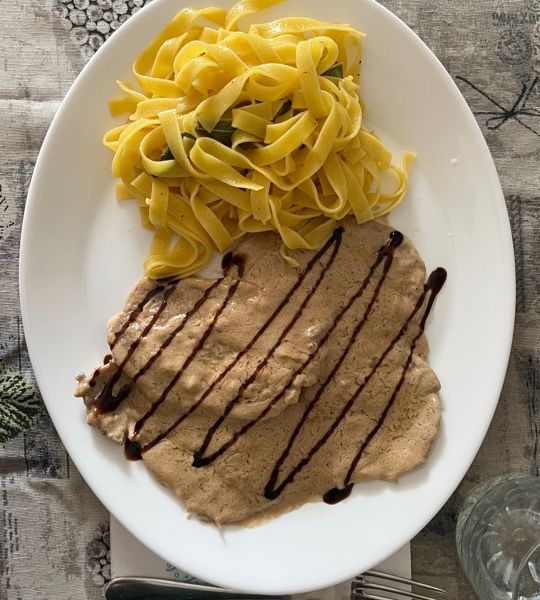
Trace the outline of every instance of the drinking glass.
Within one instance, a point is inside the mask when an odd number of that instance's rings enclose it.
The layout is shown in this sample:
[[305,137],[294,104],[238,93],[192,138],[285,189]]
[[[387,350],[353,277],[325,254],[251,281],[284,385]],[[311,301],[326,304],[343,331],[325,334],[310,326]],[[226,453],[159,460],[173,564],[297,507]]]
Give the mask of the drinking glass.
[[500,477],[485,482],[474,488],[462,508],[458,517],[456,532],[457,551],[465,574],[481,600],[540,600],[540,477],[514,475]]

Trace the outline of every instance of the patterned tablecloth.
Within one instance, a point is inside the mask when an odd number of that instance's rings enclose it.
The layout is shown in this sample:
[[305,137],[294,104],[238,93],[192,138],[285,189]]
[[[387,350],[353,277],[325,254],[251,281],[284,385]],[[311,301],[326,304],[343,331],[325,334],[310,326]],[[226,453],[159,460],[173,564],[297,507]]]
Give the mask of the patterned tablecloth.
[[[0,600],[67,599],[100,599],[102,585],[110,577],[109,516],[77,474],[55,432],[34,384],[20,319],[17,279],[20,229],[28,185],[41,143],[56,109],[78,72],[104,40],[144,4],[145,0],[0,0],[0,129],[2,137],[0,159],[0,274],[2,306],[0,321]],[[535,231],[540,223],[539,167],[540,159],[540,0],[384,0],[384,4],[411,26],[436,53],[457,83],[475,113],[494,156],[503,185],[514,236],[517,272],[517,317],[514,341],[507,379],[495,419],[479,455],[456,494],[412,544],[412,574],[448,588],[450,600],[475,598],[458,567],[453,538],[456,512],[471,486],[486,478],[509,470],[540,474],[540,236]]]

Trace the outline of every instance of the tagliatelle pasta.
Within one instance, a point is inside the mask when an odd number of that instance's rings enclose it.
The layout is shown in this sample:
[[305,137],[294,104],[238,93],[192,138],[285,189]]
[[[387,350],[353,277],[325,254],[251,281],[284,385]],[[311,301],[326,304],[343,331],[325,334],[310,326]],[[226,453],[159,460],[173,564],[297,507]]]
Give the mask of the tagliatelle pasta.
[[128,122],[105,133],[104,144],[113,151],[112,172],[123,181],[117,187],[118,199],[134,198],[138,201],[142,225],[155,233],[144,269],[151,279],[193,273],[203,267],[216,251],[224,252],[246,233],[274,230],[281,236],[283,258],[294,265],[288,250],[318,248],[346,215],[353,214],[360,224],[390,212],[403,199],[414,154],[405,151],[402,168],[392,164],[392,155],[373,132],[363,128],[363,108],[358,94],[363,34],[352,27],[305,18],[289,17],[239,30],[241,18],[277,3],[281,0],[242,0],[228,11],[219,8],[183,9],[136,59],[133,68],[140,90],[119,81],[123,95],[109,102],[112,115],[128,114]]

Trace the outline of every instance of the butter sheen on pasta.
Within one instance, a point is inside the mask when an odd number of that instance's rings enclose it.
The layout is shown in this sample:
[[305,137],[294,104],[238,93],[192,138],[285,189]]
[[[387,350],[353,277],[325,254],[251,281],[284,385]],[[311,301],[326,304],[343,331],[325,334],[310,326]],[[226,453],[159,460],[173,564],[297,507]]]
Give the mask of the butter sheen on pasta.
[[388,213],[402,200],[407,188],[407,174],[415,155],[405,151],[402,168],[392,164],[392,155],[373,132],[363,127],[363,105],[358,95],[363,34],[348,25],[328,23],[309,18],[289,17],[240,29],[241,18],[276,4],[281,0],[242,0],[228,11],[219,8],[183,9],[135,60],[133,70],[139,89],[118,81],[124,95],[109,102],[112,115],[128,114],[128,122],[105,133],[104,144],[113,151],[112,172],[123,182],[117,185],[117,197],[137,199],[143,227],[153,231],[153,240],[144,268],[151,279],[195,273],[207,264],[215,252],[224,252],[247,233],[274,230],[281,236],[283,258],[294,265],[288,250],[318,248],[346,215],[353,214],[360,224]]

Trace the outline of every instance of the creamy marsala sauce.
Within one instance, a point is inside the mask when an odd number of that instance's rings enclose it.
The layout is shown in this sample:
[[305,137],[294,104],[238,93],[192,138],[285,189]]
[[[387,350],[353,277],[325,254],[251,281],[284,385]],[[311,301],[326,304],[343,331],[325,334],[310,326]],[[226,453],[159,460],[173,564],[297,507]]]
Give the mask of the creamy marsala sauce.
[[348,497],[354,482],[371,479],[392,480],[424,463],[440,425],[439,381],[426,362],[428,350],[423,327],[446,277],[445,269],[437,269],[426,278],[424,263],[411,243],[400,233],[376,221],[358,226],[348,219],[319,251],[293,253],[301,268],[287,267],[279,254],[280,239],[273,233],[256,234],[244,239],[224,261],[221,279],[195,277],[156,282],[143,278],[128,297],[124,310],[110,321],[108,336],[111,352],[89,378],[80,374],[76,395],[85,398],[88,422],[124,448],[127,459],[142,459],[158,480],[174,491],[190,510],[204,519],[222,523],[260,519],[321,498],[332,505]]

